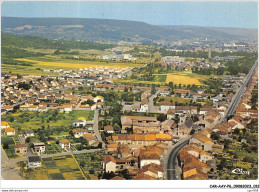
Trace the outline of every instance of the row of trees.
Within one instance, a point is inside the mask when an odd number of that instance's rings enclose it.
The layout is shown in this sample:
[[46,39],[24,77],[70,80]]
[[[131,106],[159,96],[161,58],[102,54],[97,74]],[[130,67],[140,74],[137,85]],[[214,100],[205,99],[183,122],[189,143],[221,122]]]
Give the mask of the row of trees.
[[29,48],[29,47],[37,49],[49,49],[64,50],[68,51],[71,49],[81,49],[85,50],[92,49],[103,50],[115,47],[115,45],[111,44],[103,44],[99,43],[82,41],[70,40],[54,40],[49,38],[45,38],[30,36],[18,36],[10,34],[2,33],[2,46],[13,46],[23,48]]
[[226,64],[227,70],[231,75],[239,75],[237,74],[241,73],[247,74],[248,73],[255,62],[257,58],[257,54],[253,54],[247,53],[248,54],[244,57],[237,60],[232,61],[228,61]]
[[223,67],[216,68],[210,67],[206,68],[196,67],[192,67],[192,73],[195,73],[205,75],[223,75],[225,71],[225,68]]
[[167,51],[166,49],[162,48],[158,50],[160,51],[158,52],[160,52],[162,56],[175,56],[186,57],[201,58],[208,58],[208,52],[204,51],[199,51],[195,52],[189,51],[180,51],[182,52],[178,51],[179,52],[175,51]]

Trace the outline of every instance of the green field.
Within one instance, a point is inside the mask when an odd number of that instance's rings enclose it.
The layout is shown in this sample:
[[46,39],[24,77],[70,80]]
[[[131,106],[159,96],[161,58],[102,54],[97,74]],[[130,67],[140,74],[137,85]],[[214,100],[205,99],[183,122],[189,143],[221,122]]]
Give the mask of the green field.
[[1,74],[8,73],[16,74],[27,75],[33,75],[40,76],[42,75],[47,76],[49,75],[54,76],[58,76],[59,74],[57,73],[45,72],[41,70],[37,70],[38,67],[34,65],[32,66],[13,65],[6,64],[2,63],[4,64],[1,64]]
[[[84,58],[87,58],[95,60],[93,61],[87,61],[67,59],[62,58],[62,56],[52,55],[48,55],[41,57],[35,57],[21,58],[15,59],[18,61],[27,62],[32,64],[32,66],[15,65],[5,64],[7,63],[2,63],[1,68],[1,74],[8,73],[27,75],[33,75],[58,76],[59,74],[58,73],[46,72],[42,71],[45,69],[73,69],[73,70],[81,68],[98,67],[112,67],[123,68],[127,67],[132,68],[136,67],[138,68],[143,66],[145,64],[141,63],[137,64],[135,63],[121,62],[109,62],[96,60],[96,56],[91,55],[96,54],[107,53],[107,52],[96,50],[83,50],[84,54],[92,54],[90,55],[85,55]],[[52,50],[46,50],[42,49],[44,50],[34,50],[45,53],[50,53],[54,51]],[[63,55],[63,57],[69,56],[67,55]],[[28,50],[32,51],[31,49]]]
[[46,154],[50,154],[61,153],[62,152],[62,148],[57,144],[55,143],[50,144],[46,145]]
[[16,146],[16,144],[21,144],[20,140],[18,136],[14,137],[12,137]]
[[2,116],[2,121],[6,121],[9,122],[10,126],[16,129],[19,127],[22,129],[38,129],[42,127],[43,126],[51,128],[55,128],[63,126],[64,127],[70,127],[74,121],[78,119],[78,117],[82,117],[86,118],[87,121],[92,120],[94,116],[94,112],[92,111],[77,111],[75,110],[69,113],[58,113],[58,112],[54,110],[50,110],[47,112],[24,112],[20,111],[15,113],[9,113],[5,115]]
[[184,98],[178,97],[167,97],[159,96],[157,100],[157,103],[155,104],[161,105],[162,100],[163,101],[167,101],[170,102],[175,103],[175,102],[183,104],[189,104],[191,100],[191,99]]
[[14,152],[14,147],[15,143],[13,137],[3,136],[1,138],[1,142],[2,148],[5,152],[6,156],[10,159],[16,158],[17,156]]
[[43,158],[42,161],[42,166],[38,168],[33,168],[25,169],[26,165],[26,162],[22,162],[19,164],[22,177],[27,180],[84,180],[84,177],[81,172],[76,162],[71,155],[68,155],[64,156],[48,158]]
[[168,76],[164,74],[162,75],[155,75],[155,81],[158,82],[165,82],[167,77]]
[[[191,84],[200,85],[204,85],[203,82],[213,76],[214,75],[202,75],[193,73],[190,71],[186,71],[178,72],[180,71],[175,71],[175,72],[160,74],[153,74],[154,78],[152,81],[148,81],[135,79],[130,77],[128,77],[121,79],[114,79],[113,81],[116,83],[139,84],[137,83],[146,84],[158,84],[162,85],[167,84],[172,81],[174,84],[179,85],[179,84],[186,85],[193,85]],[[144,69],[140,70],[142,71],[146,70]],[[215,74],[214,77],[218,77],[219,76],[215,76]]]
[[142,67],[143,65],[144,64],[139,64],[124,62],[110,62],[102,61],[104,62],[98,61],[86,61],[78,60],[66,59],[56,56],[47,56],[43,57],[33,57],[17,59],[15,60],[36,63],[32,65],[43,69],[54,69],[58,68],[67,69],[75,69],[93,67],[114,67],[123,68],[127,67],[131,68],[138,67]]
[[75,157],[85,174],[88,178],[89,179],[97,179],[98,174],[101,173],[102,169],[102,167],[100,163],[103,159],[103,153],[101,152],[94,152],[90,153],[80,154],[75,155]]

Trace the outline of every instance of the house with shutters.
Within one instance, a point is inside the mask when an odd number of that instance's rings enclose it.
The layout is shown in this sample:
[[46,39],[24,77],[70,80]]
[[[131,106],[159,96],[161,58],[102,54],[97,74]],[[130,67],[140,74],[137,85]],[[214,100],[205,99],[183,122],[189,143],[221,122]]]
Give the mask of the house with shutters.
[[16,144],[18,145],[14,145],[14,152],[16,153],[23,154],[27,153],[27,145],[25,144]]

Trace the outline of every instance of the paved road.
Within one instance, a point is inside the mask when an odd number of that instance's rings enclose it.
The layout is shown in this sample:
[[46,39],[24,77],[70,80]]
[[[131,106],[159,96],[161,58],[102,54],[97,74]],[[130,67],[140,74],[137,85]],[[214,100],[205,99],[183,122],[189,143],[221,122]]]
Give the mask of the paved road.
[[159,107],[158,106],[154,106],[154,101],[153,103],[154,98],[156,98],[159,93],[159,92],[158,90],[155,94],[151,95],[148,99],[148,112],[151,113],[160,113]]
[[[45,154],[41,155],[41,159],[42,158],[57,157],[60,156],[74,154],[88,153],[97,151],[101,151],[103,149],[90,149],[92,150],[87,150],[75,151],[71,151],[59,153],[53,154]],[[13,159],[11,160],[7,159],[3,160],[2,158],[2,161],[5,161],[15,163],[22,161],[27,161],[27,157],[22,157],[24,158]]]
[[235,113],[236,108],[239,103],[248,84],[252,77],[252,74],[253,76],[255,70],[258,65],[258,61],[256,60],[255,64],[253,65],[246,78],[243,84],[236,93],[233,98],[234,98],[231,103],[224,117],[224,120],[227,120],[227,118]]
[[180,150],[189,143],[189,139],[183,141],[175,147],[174,148],[171,152],[169,156],[167,167],[167,180],[180,180],[181,178],[181,171],[179,166],[178,165],[177,155],[179,151]]
[[102,139],[100,133],[98,129],[99,125],[98,127],[99,119],[99,112],[97,108],[94,113],[94,122],[93,129],[96,136],[99,142],[102,142],[102,147],[106,146],[105,145],[105,144]]
[[75,106],[75,110],[79,109],[80,106],[83,101],[81,100],[83,99],[79,99],[78,104]]

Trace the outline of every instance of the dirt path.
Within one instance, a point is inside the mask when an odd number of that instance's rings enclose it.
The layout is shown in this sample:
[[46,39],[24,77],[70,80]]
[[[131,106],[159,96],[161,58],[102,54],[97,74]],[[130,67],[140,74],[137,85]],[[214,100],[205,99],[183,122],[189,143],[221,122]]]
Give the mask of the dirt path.
[[8,162],[8,160],[4,153],[2,149],[1,150],[1,175],[2,179],[7,180],[22,180],[22,178],[19,174],[20,170],[16,163],[17,162]]

